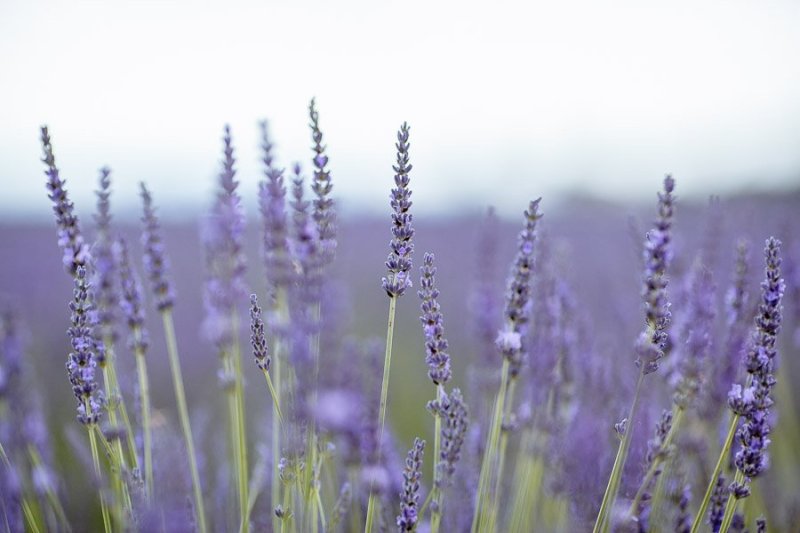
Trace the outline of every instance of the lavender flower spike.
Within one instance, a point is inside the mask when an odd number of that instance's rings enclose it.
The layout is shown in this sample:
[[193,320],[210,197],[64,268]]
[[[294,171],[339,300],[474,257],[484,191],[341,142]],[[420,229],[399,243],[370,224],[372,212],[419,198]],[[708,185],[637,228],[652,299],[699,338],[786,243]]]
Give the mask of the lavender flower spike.
[[162,240],[159,222],[155,212],[151,195],[143,182],[140,185],[143,204],[143,215],[142,220],[144,227],[142,238],[144,249],[144,261],[146,273],[151,282],[152,287],[156,300],[156,307],[161,312],[170,310],[174,305],[175,295],[173,286],[168,277],[169,262],[165,255],[165,248]]
[[333,210],[333,201],[330,196],[332,188],[330,172],[327,168],[328,157],[325,153],[326,148],[322,143],[323,135],[319,127],[319,116],[314,98],[309,105],[310,126],[312,133],[314,156],[312,162],[315,169],[311,187],[316,196],[313,202],[313,218],[317,226],[322,251],[320,267],[331,261],[335,252],[336,244],[336,237],[335,214]]
[[144,324],[145,316],[141,283],[134,271],[130,262],[129,252],[126,240],[120,237],[115,241],[115,253],[119,267],[119,277],[121,289],[120,307],[131,334],[130,343],[132,351],[144,354],[148,346],[148,339]]
[[442,489],[449,484],[455,471],[456,464],[460,458],[468,427],[469,412],[460,390],[456,387],[449,395],[443,394],[439,400],[430,402],[429,408],[437,411],[444,421],[444,425],[441,432],[442,440],[440,455],[437,459],[435,482],[438,488]]
[[448,343],[444,335],[443,319],[440,307],[437,300],[439,293],[435,286],[435,278],[434,255],[427,252],[424,256],[420,282],[421,289],[418,294],[422,301],[421,305],[422,315],[420,319],[423,325],[426,353],[426,362],[429,368],[428,375],[435,385],[445,384],[451,377],[450,358],[447,353]]
[[261,370],[269,372],[271,364],[271,359],[268,352],[268,347],[265,335],[264,324],[262,317],[262,310],[258,304],[258,300],[256,294],[251,294],[250,299],[251,336],[250,338],[256,364]]
[[286,197],[287,191],[284,182],[284,170],[276,168],[273,163],[272,148],[266,121],[260,124],[262,135],[263,162],[265,167],[266,179],[259,183],[259,206],[263,221],[264,235],[264,261],[267,272],[267,280],[273,292],[278,287],[287,287],[292,280],[292,267],[288,244],[288,224],[286,208]]
[[53,203],[53,210],[55,214],[58,231],[58,244],[63,253],[62,260],[64,267],[71,275],[75,275],[78,267],[86,265],[90,262],[90,251],[81,234],[77,216],[73,213],[74,205],[68,198],[65,187],[65,181],[60,178],[59,171],[55,163],[55,159],[47,126],[41,126],[41,140],[44,156],[42,160],[47,167],[46,173],[48,180],[46,185],[49,192],[48,196]]
[[776,339],[782,320],[782,299],[786,286],[781,276],[780,241],[774,238],[769,238],[766,243],[765,254],[766,260],[765,279],[762,283],[762,299],[755,322],[756,326],[745,361],[747,370],[751,377],[751,384],[742,391],[741,387],[734,386],[729,396],[729,403],[736,413],[745,417],[745,422],[738,430],[736,436],[741,446],[734,459],[739,473],[731,488],[733,496],[738,499],[748,495],[749,480],[761,474],[768,467],[768,458],[767,449],[770,443],[768,436],[771,430],[769,422],[769,409],[773,404],[771,390],[776,383],[774,375],[777,354]]
[[412,264],[414,230],[412,226],[412,216],[409,210],[412,204],[410,200],[411,192],[409,188],[409,173],[413,166],[409,162],[409,126],[404,122],[397,134],[397,163],[393,168],[395,172],[394,179],[396,186],[391,192],[392,222],[392,239],[390,243],[391,251],[386,262],[388,276],[382,279],[382,287],[390,297],[400,297],[412,284],[409,274]]
[[114,257],[110,226],[111,219],[110,210],[110,170],[107,166],[100,170],[99,188],[96,192],[97,198],[97,211],[95,218],[97,229],[97,238],[93,248],[94,272],[93,286],[95,287],[99,321],[103,336],[115,340],[117,335],[114,329],[115,317],[115,311],[119,302],[115,284],[116,270],[117,266]]
[[659,361],[664,355],[668,340],[667,330],[671,320],[666,290],[668,282],[666,272],[672,258],[671,239],[671,230],[674,207],[674,198],[673,194],[675,182],[669,174],[664,181],[664,192],[659,194],[659,214],[655,224],[655,228],[648,233],[644,251],[645,269],[642,294],[645,303],[647,328],[640,336],[636,344],[637,359],[636,363],[645,375],[656,371],[659,366]]
[[77,400],[78,420],[85,425],[95,424],[99,421],[103,400],[98,388],[95,373],[97,364],[95,350],[99,343],[95,336],[96,318],[90,292],[90,286],[87,280],[86,268],[79,266],[76,271],[73,298],[69,306],[71,313],[71,326],[68,330],[68,334],[71,340],[72,352],[68,355],[67,369],[73,392]]
[[530,308],[531,278],[534,259],[534,244],[536,237],[536,223],[543,215],[538,211],[541,198],[530,202],[529,208],[525,212],[525,225],[518,238],[518,249],[508,283],[506,294],[506,301],[504,313],[506,321],[505,329],[500,331],[496,340],[496,344],[501,355],[509,361],[510,376],[517,376],[522,366],[523,352],[522,340],[525,325],[528,321]]
[[413,531],[417,525],[418,519],[418,509],[420,486],[420,480],[422,476],[422,466],[425,441],[415,437],[414,446],[409,451],[405,463],[403,474],[404,483],[402,492],[400,494],[400,515],[397,516],[396,523],[400,532]]

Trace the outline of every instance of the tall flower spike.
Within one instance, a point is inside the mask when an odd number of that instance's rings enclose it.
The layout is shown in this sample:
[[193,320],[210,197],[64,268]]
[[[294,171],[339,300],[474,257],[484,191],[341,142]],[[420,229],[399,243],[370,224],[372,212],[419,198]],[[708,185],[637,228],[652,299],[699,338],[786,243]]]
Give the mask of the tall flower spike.
[[403,472],[403,488],[400,494],[400,515],[397,516],[396,523],[400,532],[413,531],[418,523],[418,509],[420,486],[420,482],[422,475],[422,467],[425,441],[415,437],[414,445],[409,451],[405,462],[405,466]]
[[256,364],[260,369],[269,372],[271,364],[271,359],[268,352],[268,347],[265,334],[264,323],[262,317],[262,311],[258,303],[257,295],[253,294],[250,297],[251,338],[251,343]]
[[101,414],[102,402],[101,394],[98,389],[95,373],[97,364],[95,350],[98,344],[95,334],[96,316],[90,293],[90,286],[87,279],[86,269],[80,265],[76,271],[73,298],[69,306],[71,313],[71,326],[68,330],[72,349],[68,356],[67,367],[69,378],[77,403],[78,420],[83,424],[87,425],[97,423]]
[[226,125],[224,129],[222,170],[219,175],[219,187],[214,205],[203,229],[203,240],[205,245],[208,276],[205,286],[206,325],[204,329],[219,347],[229,343],[232,337],[230,315],[231,309],[242,299],[245,293],[244,274],[246,269],[243,248],[245,220],[240,197],[237,191],[239,183],[236,179],[235,160],[230,128]]
[[429,407],[438,412],[444,421],[441,433],[442,442],[440,455],[437,459],[435,482],[439,488],[444,488],[450,483],[455,472],[455,467],[461,456],[461,452],[466,436],[468,425],[469,412],[460,390],[456,388],[448,395],[444,394],[440,399],[429,403]]
[[435,285],[435,278],[434,255],[430,253],[424,253],[423,266],[419,268],[421,273],[420,284],[421,290],[417,293],[421,299],[421,305],[422,315],[420,319],[422,323],[425,340],[426,362],[429,368],[428,375],[435,385],[444,384],[449,380],[451,375],[450,358],[447,352],[448,344],[444,334],[443,318],[438,300],[439,292]]
[[162,240],[160,226],[155,210],[151,194],[142,181],[140,185],[143,207],[143,214],[142,221],[144,225],[142,239],[144,250],[144,263],[146,274],[150,280],[155,299],[157,309],[162,312],[171,309],[174,305],[175,295],[173,286],[168,276],[169,262],[165,254],[165,247]]
[[773,404],[771,390],[776,383],[774,373],[777,355],[776,338],[782,322],[782,299],[785,289],[784,281],[781,277],[780,241],[771,237],[766,241],[765,256],[766,261],[765,278],[761,285],[762,291],[761,301],[755,322],[756,326],[745,361],[746,368],[751,377],[751,384],[742,391],[741,386],[734,386],[729,395],[729,403],[736,413],[745,416],[745,421],[735,434],[741,446],[735,456],[735,464],[743,479],[742,483],[735,481],[730,489],[737,500],[749,494],[749,480],[761,474],[768,467],[768,456],[767,449],[770,443],[768,436],[771,430],[769,419],[769,409]]
[[148,346],[148,340],[144,325],[145,317],[141,283],[130,262],[129,252],[126,240],[120,237],[115,241],[115,253],[119,267],[119,278],[121,289],[120,307],[131,334],[130,341],[131,349],[145,354]]
[[89,247],[85,242],[80,230],[77,216],[73,213],[74,205],[69,199],[65,187],[65,181],[60,178],[59,171],[56,165],[55,159],[47,126],[41,126],[41,140],[43,151],[43,161],[47,168],[45,172],[48,179],[46,186],[49,192],[48,196],[53,203],[53,210],[55,214],[58,232],[58,244],[62,251],[62,262],[64,267],[73,277],[76,273],[77,268],[88,264],[91,261]]
[[653,229],[647,234],[644,250],[645,273],[644,271],[642,294],[645,304],[647,328],[640,336],[636,344],[637,364],[645,375],[658,370],[659,360],[663,357],[668,341],[668,327],[671,321],[671,315],[666,290],[668,282],[666,272],[672,259],[671,230],[674,207],[674,198],[673,194],[675,182],[669,174],[664,181],[664,192],[659,192],[659,213]]
[[94,262],[94,282],[99,323],[104,336],[109,336],[113,339],[117,336],[114,330],[115,312],[119,302],[116,286],[116,263],[113,251],[113,245],[110,226],[111,219],[110,210],[110,170],[107,166],[100,170],[99,188],[96,192],[97,198],[97,212],[95,216],[97,235],[92,254]]
[[314,144],[312,148],[314,155],[312,161],[314,168],[314,174],[311,188],[315,195],[313,202],[313,218],[316,224],[322,251],[320,258],[320,268],[331,261],[335,252],[336,244],[336,225],[333,201],[330,196],[332,189],[330,172],[327,168],[328,157],[325,153],[326,146],[322,144],[323,135],[319,127],[319,116],[314,98],[309,105],[310,126]]
[[412,240],[414,233],[412,226],[412,216],[409,210],[412,204],[410,200],[411,192],[409,188],[409,173],[413,166],[409,162],[409,127],[405,122],[398,131],[396,144],[397,154],[397,163],[393,168],[395,172],[394,179],[396,186],[391,192],[392,222],[392,239],[390,243],[390,253],[386,262],[388,270],[388,275],[382,279],[382,287],[390,297],[400,297],[412,284],[409,274],[412,267],[412,258],[414,247]]
[[515,377],[521,369],[524,351],[522,342],[523,336],[530,312],[531,279],[534,260],[534,245],[536,237],[536,225],[542,214],[538,211],[541,198],[531,201],[525,213],[525,224],[518,238],[518,248],[507,287],[504,315],[506,321],[505,328],[499,332],[496,342],[497,347],[501,355],[510,362],[510,374]]
[[273,163],[272,145],[269,134],[267,121],[263,121],[260,125],[262,137],[261,147],[263,152],[262,161],[264,165],[265,180],[259,182],[259,206],[263,221],[264,235],[264,261],[267,273],[267,280],[272,292],[278,287],[286,287],[290,284],[292,277],[292,268],[288,245],[288,224],[286,208],[286,188],[284,182],[284,170],[276,168]]

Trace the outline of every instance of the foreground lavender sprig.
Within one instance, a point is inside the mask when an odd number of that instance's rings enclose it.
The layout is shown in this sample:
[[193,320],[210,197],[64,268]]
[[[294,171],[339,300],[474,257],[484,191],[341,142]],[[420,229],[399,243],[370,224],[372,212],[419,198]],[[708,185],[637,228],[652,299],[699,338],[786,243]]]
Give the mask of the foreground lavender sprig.
[[477,503],[474,508],[472,527],[472,532],[488,530],[493,530],[498,526],[495,522],[502,489],[502,481],[509,426],[505,422],[510,419],[516,379],[522,367],[524,356],[523,338],[530,311],[531,279],[534,260],[534,247],[537,223],[543,216],[539,211],[540,198],[530,202],[524,214],[524,225],[517,239],[517,250],[507,286],[504,313],[505,324],[498,334],[495,345],[502,358],[502,366],[500,372],[500,384],[494,404],[490,426],[486,436],[486,445],[478,485]]
[[634,396],[627,419],[627,427],[620,442],[615,460],[592,533],[600,533],[608,530],[610,526],[610,513],[615,504],[623,471],[627,458],[643,380],[645,376],[656,371],[667,346],[669,337],[668,329],[671,319],[666,291],[668,281],[666,275],[672,255],[671,240],[671,230],[674,207],[674,179],[669,175],[664,178],[664,190],[658,194],[658,216],[653,230],[647,234],[644,250],[644,271],[642,294],[645,305],[645,328],[636,340],[635,351],[637,356],[635,361],[640,370],[634,392]]
[[74,205],[68,198],[67,193],[64,187],[65,181],[60,178],[59,170],[56,164],[49,133],[47,126],[41,126],[41,141],[43,149],[43,161],[46,166],[48,196],[53,203],[53,210],[56,216],[56,222],[58,230],[58,244],[62,251],[62,264],[69,273],[74,276],[78,267],[87,265],[91,260],[90,250],[80,231],[77,216],[73,213]]
[[529,320],[530,306],[531,279],[534,259],[534,245],[536,238],[536,225],[542,215],[539,211],[540,198],[531,202],[525,213],[525,225],[518,238],[517,251],[506,291],[506,299],[504,311],[505,327],[499,334],[496,341],[497,347],[503,357],[509,363],[509,373],[512,378],[518,375],[523,362],[524,354],[522,340],[525,326]]
[[[409,162],[409,126],[404,122],[398,131],[395,145],[397,150],[397,163],[393,166],[395,187],[391,191],[390,204],[392,211],[392,239],[390,243],[390,253],[386,262],[388,273],[382,280],[382,287],[389,297],[389,307],[384,361],[378,417],[379,444],[382,442],[387,407],[396,304],[399,297],[412,285],[409,273],[412,266],[413,242],[414,230],[412,226],[412,216],[409,211],[412,204],[410,200],[409,175],[412,166]],[[375,517],[376,495],[370,486],[365,533],[371,533]]]
[[782,299],[786,286],[781,276],[781,242],[772,236],[766,241],[765,256],[766,261],[765,278],[761,285],[762,296],[751,342],[745,361],[745,366],[749,376],[749,383],[743,388],[736,383],[729,394],[729,404],[735,415],[745,418],[744,424],[735,433],[740,446],[735,456],[736,473],[735,478],[729,489],[729,496],[721,528],[723,533],[730,527],[738,500],[749,496],[751,480],[761,474],[768,466],[768,448],[771,441],[768,436],[771,430],[769,422],[769,409],[774,403],[770,393],[777,382],[774,375],[777,355],[776,341],[782,320]]
[[414,445],[409,451],[405,462],[405,466],[403,472],[403,489],[400,495],[400,515],[397,516],[396,523],[400,532],[413,531],[416,527],[419,518],[418,513],[418,509],[420,486],[420,482],[422,475],[422,467],[425,441],[415,437]]
[[410,200],[411,192],[409,188],[409,176],[412,166],[409,162],[409,126],[404,122],[397,135],[397,163],[393,168],[395,172],[394,180],[396,187],[392,189],[390,204],[392,208],[392,239],[390,243],[390,253],[386,262],[388,270],[388,275],[382,279],[382,287],[390,297],[398,297],[403,295],[406,289],[412,285],[409,273],[412,267],[413,243],[414,230],[412,226],[412,215],[409,211],[412,204]]
[[447,352],[448,346],[447,340],[444,336],[443,318],[438,300],[439,292],[435,285],[435,279],[436,269],[434,265],[434,254],[426,253],[423,259],[423,265],[420,269],[421,274],[420,283],[421,290],[417,293],[421,300],[422,315],[420,319],[423,325],[423,331],[425,339],[426,361],[428,368],[428,375],[435,385],[442,385],[447,383],[451,376],[450,357]]
[[270,370],[272,362],[269,352],[262,315],[262,310],[258,303],[257,295],[253,294],[250,297],[250,324],[251,334],[250,339],[256,364],[263,372],[279,418],[282,421],[279,398],[270,376]]

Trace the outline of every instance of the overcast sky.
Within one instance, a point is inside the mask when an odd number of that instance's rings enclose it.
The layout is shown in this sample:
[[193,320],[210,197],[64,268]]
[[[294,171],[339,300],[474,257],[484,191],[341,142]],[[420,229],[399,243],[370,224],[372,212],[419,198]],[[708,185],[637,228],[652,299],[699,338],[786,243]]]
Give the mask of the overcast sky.
[[205,210],[217,173],[223,124],[231,123],[238,152],[243,195],[253,198],[259,178],[257,120],[269,118],[280,164],[309,160],[307,100],[317,97],[337,193],[346,209],[385,210],[392,177],[394,132],[405,119],[411,125],[414,199],[419,212],[453,211],[492,204],[516,214],[533,195],[556,199],[565,192],[578,191],[617,199],[652,198],[665,172],[674,173],[682,196],[732,193],[741,188],[787,188],[800,185],[800,1],[681,1],[468,3],[464,1],[276,2],[65,1],[57,2],[2,0],[0,12],[0,213],[13,216],[49,215],[37,131],[44,122],[51,128],[57,159],[77,204],[88,211],[99,166],[109,164],[115,173],[115,203],[122,211],[136,208],[135,184],[146,179],[166,209],[177,214]]

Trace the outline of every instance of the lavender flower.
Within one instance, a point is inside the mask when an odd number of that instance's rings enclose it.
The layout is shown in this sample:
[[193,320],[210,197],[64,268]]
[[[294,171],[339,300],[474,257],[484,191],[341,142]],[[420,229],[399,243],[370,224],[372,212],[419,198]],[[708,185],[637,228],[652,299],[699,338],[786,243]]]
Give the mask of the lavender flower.
[[169,267],[169,262],[165,254],[165,249],[161,235],[159,222],[155,212],[151,195],[143,182],[140,185],[143,204],[143,214],[142,221],[144,225],[142,240],[144,248],[144,262],[146,274],[150,280],[153,292],[155,296],[157,309],[161,312],[170,311],[174,305],[175,293],[172,284],[168,277]]
[[131,265],[127,243],[124,238],[120,237],[115,241],[115,253],[119,267],[119,279],[121,287],[121,297],[119,302],[125,320],[131,333],[130,343],[132,351],[144,354],[148,346],[148,339],[144,324],[145,316],[141,283]]
[[766,520],[763,516],[756,519],[756,528],[757,533],[765,533],[766,531]]
[[264,235],[264,261],[267,272],[267,279],[273,292],[279,287],[287,287],[292,279],[292,268],[288,245],[288,223],[286,209],[286,188],[284,184],[284,170],[276,168],[273,164],[272,147],[266,121],[260,124],[262,135],[262,158],[265,168],[265,180],[259,183],[259,206],[263,221]]
[[513,265],[506,292],[506,300],[504,314],[506,322],[505,329],[501,330],[496,341],[496,345],[501,355],[510,362],[510,375],[515,376],[519,373],[523,360],[523,347],[522,338],[530,313],[531,278],[534,259],[534,245],[536,237],[536,222],[543,216],[538,211],[541,198],[531,201],[525,213],[525,225],[518,238],[518,249]]
[[687,483],[682,489],[678,503],[678,514],[675,520],[675,533],[687,533],[691,532],[692,520],[691,510],[689,508],[691,500],[691,486]]
[[674,395],[675,404],[685,409],[692,404],[703,384],[703,371],[705,367],[705,363],[712,346],[712,330],[715,317],[714,307],[715,295],[715,288],[712,273],[698,261],[694,264],[689,283],[689,306],[685,329],[681,338],[686,340],[678,363],[681,376]]
[[81,233],[77,216],[73,213],[74,205],[68,198],[67,192],[64,187],[65,181],[60,178],[59,171],[55,163],[55,159],[47,126],[41,126],[41,140],[44,156],[42,160],[48,168],[45,172],[48,178],[47,187],[49,192],[48,196],[53,203],[53,210],[55,214],[58,232],[58,245],[63,250],[62,263],[67,271],[74,277],[78,267],[86,265],[91,261],[89,247],[85,242]]
[[412,204],[410,200],[411,192],[409,188],[409,176],[412,166],[409,162],[409,126],[404,122],[397,134],[397,163],[393,168],[395,172],[394,180],[396,187],[391,191],[392,223],[392,239],[390,243],[390,253],[385,264],[388,269],[388,275],[382,279],[382,287],[391,298],[402,296],[406,289],[413,286],[409,275],[412,265],[412,258],[414,247],[412,240],[414,233],[412,225],[412,216],[409,210]]
[[100,170],[99,188],[96,192],[97,198],[97,211],[95,218],[97,229],[97,238],[93,248],[94,282],[99,322],[103,336],[113,340],[117,337],[114,330],[115,312],[119,302],[115,284],[116,270],[115,258],[112,249],[112,239],[110,233],[110,170],[107,166]]
[[243,248],[245,220],[237,190],[239,184],[235,177],[235,161],[230,128],[225,125],[223,140],[224,145],[222,167],[219,177],[219,190],[209,218],[206,222],[203,235],[206,252],[208,275],[205,287],[206,325],[204,329],[214,343],[220,346],[229,343],[234,333],[231,329],[230,311],[245,294],[244,275],[246,269]]
[[735,463],[744,478],[743,483],[735,482],[730,487],[736,499],[748,496],[749,480],[761,474],[768,467],[768,456],[767,449],[770,443],[769,409],[773,403],[770,393],[776,382],[774,375],[775,361],[777,356],[776,339],[782,320],[782,307],[781,302],[785,288],[781,273],[780,241],[771,237],[766,242],[765,254],[766,260],[765,279],[762,283],[762,299],[755,322],[756,326],[745,361],[746,368],[751,377],[751,384],[743,390],[739,387],[734,387],[729,395],[729,405],[739,414],[745,416],[745,422],[737,431],[736,436],[741,446],[735,456]]
[[325,153],[326,148],[322,143],[323,135],[319,127],[319,115],[313,98],[309,106],[310,127],[314,144],[312,148],[315,154],[312,161],[314,168],[314,177],[311,187],[316,197],[313,202],[313,218],[316,224],[322,251],[319,269],[331,261],[335,252],[336,244],[336,235],[335,214],[333,210],[333,201],[330,197],[332,187],[330,173],[327,167],[328,157]]
[[422,315],[420,319],[423,325],[426,354],[426,363],[429,367],[428,374],[435,385],[445,384],[451,377],[450,358],[447,353],[448,343],[444,335],[443,319],[438,300],[439,292],[435,285],[435,278],[434,255],[427,252],[424,256],[420,282],[421,289],[418,293],[421,300]]
[[96,316],[90,293],[90,286],[87,280],[87,273],[85,267],[79,266],[76,271],[73,299],[69,306],[71,313],[71,326],[68,330],[68,334],[71,340],[72,352],[68,355],[67,369],[69,377],[77,403],[78,420],[84,425],[94,424],[99,421],[102,405],[102,397],[98,389],[95,373],[97,364],[96,359],[96,349],[98,342],[95,336]]
[[396,522],[398,527],[398,531],[402,532],[415,530],[418,520],[418,507],[420,487],[420,482],[422,475],[422,466],[425,441],[415,437],[414,446],[409,451],[405,463],[403,474],[404,483],[402,491],[400,494],[400,515],[397,516]]
[[264,371],[270,371],[271,359],[268,352],[268,347],[264,330],[264,323],[262,319],[262,311],[258,304],[257,296],[253,293],[250,297],[251,309],[250,307],[251,327],[251,343],[253,350],[255,361],[257,366]]
[[640,336],[636,344],[637,357],[636,363],[645,375],[658,370],[659,360],[663,357],[668,341],[668,328],[671,318],[666,290],[668,282],[666,272],[672,258],[671,238],[671,230],[674,206],[673,192],[675,183],[672,177],[668,175],[664,181],[664,192],[659,194],[659,214],[654,227],[647,235],[644,254],[645,266],[642,294],[645,304],[647,328]]
[[428,408],[442,418],[444,422],[441,432],[441,442],[440,457],[437,458],[436,473],[434,482],[441,490],[449,484],[455,471],[455,467],[460,458],[468,427],[468,421],[469,413],[460,390],[456,388],[448,395],[443,393],[440,399],[429,402]]

